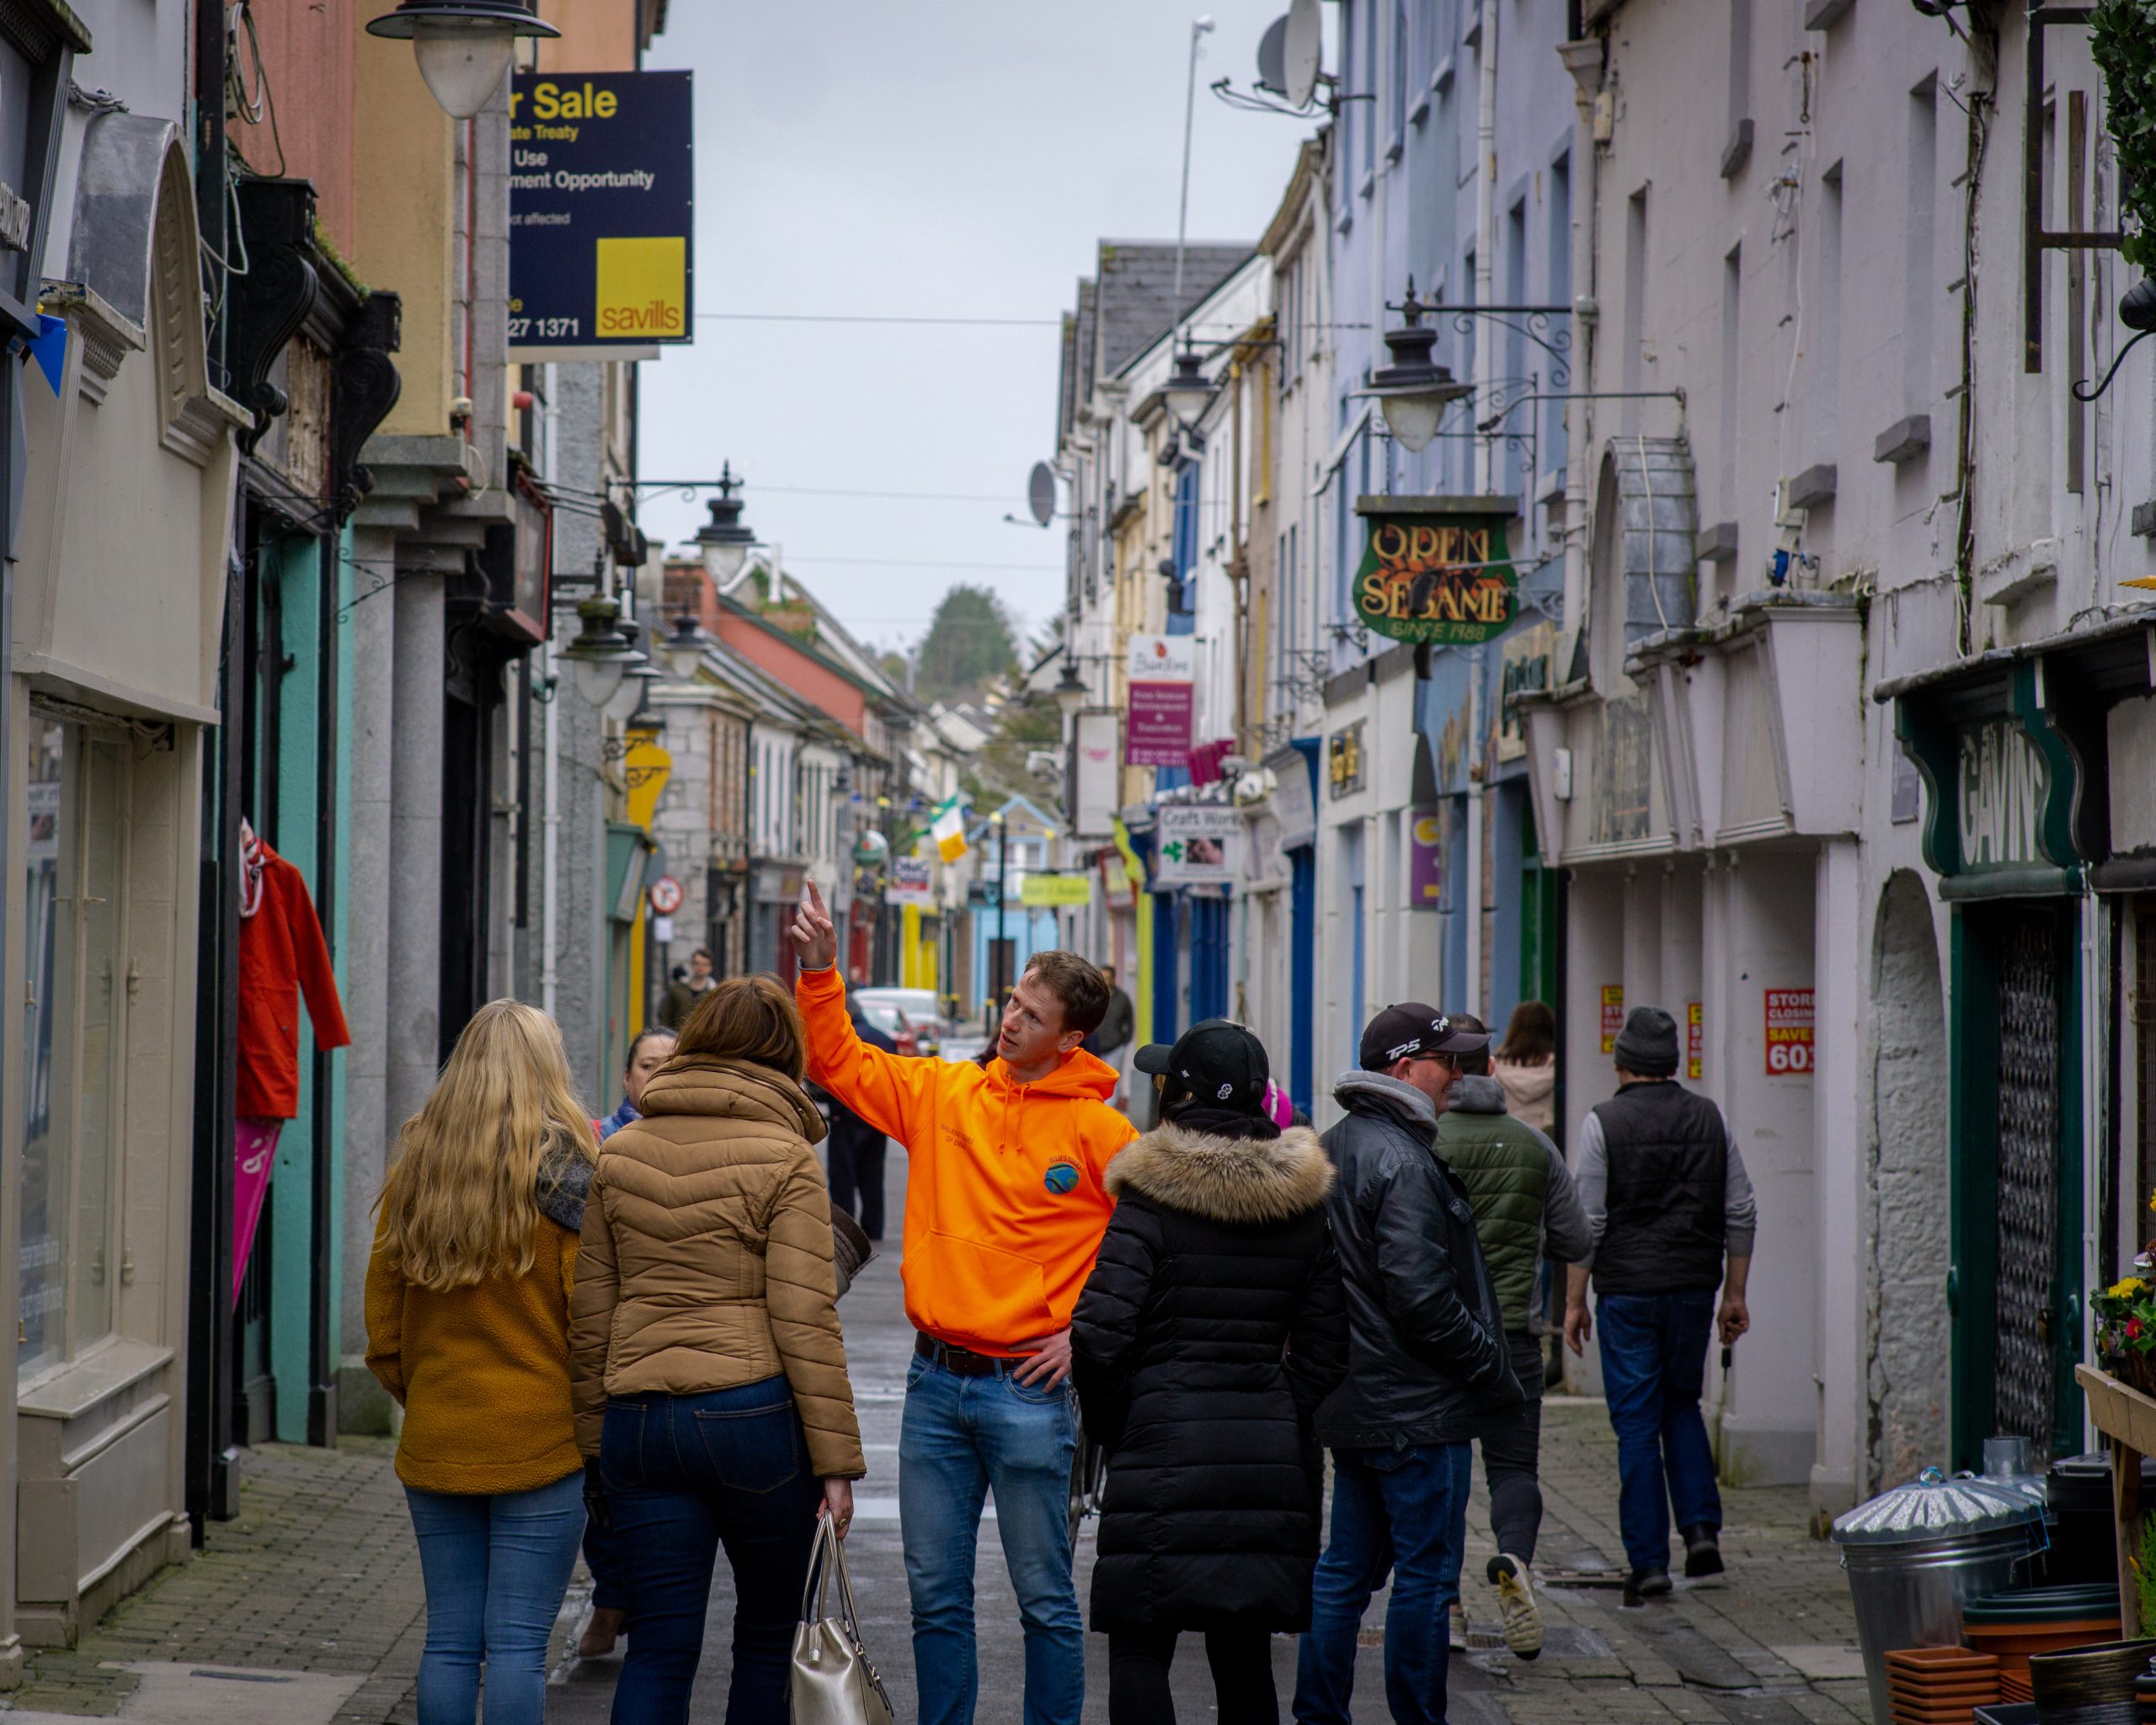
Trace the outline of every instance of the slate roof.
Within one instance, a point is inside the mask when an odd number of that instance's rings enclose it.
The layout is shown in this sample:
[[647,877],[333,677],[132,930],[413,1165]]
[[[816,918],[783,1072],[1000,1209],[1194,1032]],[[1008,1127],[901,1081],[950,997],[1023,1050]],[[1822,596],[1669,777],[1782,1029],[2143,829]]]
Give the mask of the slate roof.
[[1103,241],[1100,244],[1095,275],[1077,283],[1075,312],[1066,318],[1062,347],[1065,373],[1059,394],[1059,431],[1067,435],[1076,405],[1089,395],[1096,380],[1112,377],[1166,333],[1178,316],[1196,307],[1253,254],[1255,247],[1248,243],[1192,243],[1185,248],[1183,293],[1178,307],[1174,290],[1177,248],[1173,241]]

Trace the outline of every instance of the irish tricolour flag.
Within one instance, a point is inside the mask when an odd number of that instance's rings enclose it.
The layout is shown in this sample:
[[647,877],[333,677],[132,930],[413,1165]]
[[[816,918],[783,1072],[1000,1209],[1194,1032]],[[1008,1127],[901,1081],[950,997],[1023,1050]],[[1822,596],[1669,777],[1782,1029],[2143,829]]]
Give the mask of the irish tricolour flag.
[[931,835],[935,841],[942,860],[947,863],[953,862],[964,855],[968,849],[960,799],[954,797],[941,806],[937,811],[930,829]]

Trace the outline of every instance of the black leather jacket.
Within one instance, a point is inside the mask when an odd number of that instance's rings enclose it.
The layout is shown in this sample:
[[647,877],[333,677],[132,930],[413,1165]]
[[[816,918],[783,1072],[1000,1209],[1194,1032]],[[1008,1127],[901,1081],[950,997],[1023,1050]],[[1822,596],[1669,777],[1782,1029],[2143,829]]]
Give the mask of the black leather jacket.
[[1348,1115],[1321,1138],[1338,1175],[1326,1203],[1343,1275],[1350,1332],[1349,1375],[1318,1410],[1318,1434],[1331,1447],[1368,1449],[1452,1443],[1481,1435],[1490,1416],[1517,1403],[1523,1395],[1504,1338],[1502,1308],[1478,1244],[1467,1190],[1433,1151],[1436,1115],[1428,1098],[1404,1081],[1358,1071],[1342,1076],[1334,1094]]

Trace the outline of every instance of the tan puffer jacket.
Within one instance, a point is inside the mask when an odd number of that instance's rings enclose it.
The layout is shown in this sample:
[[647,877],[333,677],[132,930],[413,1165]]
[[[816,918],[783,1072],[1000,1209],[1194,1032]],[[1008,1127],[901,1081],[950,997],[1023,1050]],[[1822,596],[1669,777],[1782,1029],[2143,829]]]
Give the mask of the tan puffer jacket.
[[866,1471],[835,1304],[830,1194],[812,1146],[825,1134],[821,1117],[799,1087],[771,1069],[742,1062],[687,1057],[654,1076],[643,1097],[643,1117],[606,1140],[586,1206],[571,1314],[571,1369],[578,1444],[586,1457],[598,1455],[607,1396],[659,1392],[687,1396],[744,1386],[785,1373],[802,1419],[814,1474],[857,1479]]

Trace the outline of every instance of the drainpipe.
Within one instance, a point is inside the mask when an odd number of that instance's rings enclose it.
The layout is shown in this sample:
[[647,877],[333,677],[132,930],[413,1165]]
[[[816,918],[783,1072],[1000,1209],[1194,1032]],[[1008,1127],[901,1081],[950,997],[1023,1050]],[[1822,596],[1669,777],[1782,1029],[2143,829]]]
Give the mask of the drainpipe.
[[[1467,910],[1464,998],[1470,1013],[1481,1016],[1485,895],[1483,859],[1485,753],[1483,704],[1484,649],[1477,646],[1470,654],[1469,735],[1469,787],[1467,797]],[[1497,303],[1494,285],[1496,149],[1495,123],[1497,93],[1497,10],[1490,0],[1481,0],[1478,71],[1476,302],[1480,306]],[[1486,330],[1476,344],[1475,386],[1478,414],[1487,419],[1497,378],[1497,342]],[[1486,435],[1475,445],[1476,490],[1486,497],[1494,493],[1495,435]]]
[[[1593,107],[1603,78],[1604,45],[1598,39],[1577,36],[1559,51],[1576,83],[1576,115],[1571,178],[1573,204],[1571,294],[1574,308],[1573,388],[1583,392],[1593,387],[1593,347],[1597,326],[1595,270],[1598,222],[1598,155],[1594,138]],[[1567,403],[1562,618],[1561,640],[1578,640],[1587,622],[1588,523],[1586,519],[1592,403],[1583,400]],[[1552,686],[1569,680],[1571,664],[1552,666]]]
[[541,937],[541,1007],[550,1017],[557,1015],[558,934],[557,911],[559,830],[559,702],[563,690],[557,667],[555,644],[551,638],[542,644],[544,682],[547,687],[543,740],[542,927]]

